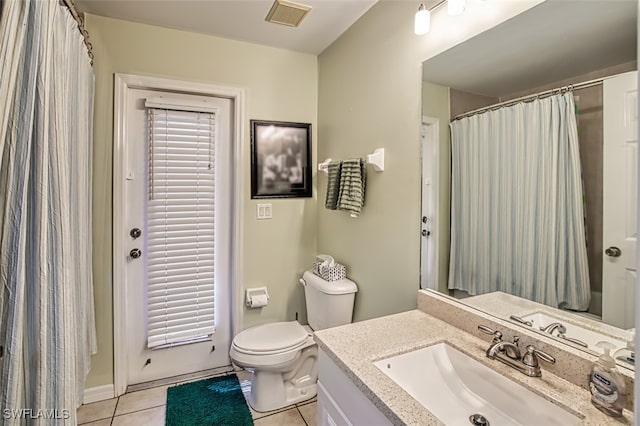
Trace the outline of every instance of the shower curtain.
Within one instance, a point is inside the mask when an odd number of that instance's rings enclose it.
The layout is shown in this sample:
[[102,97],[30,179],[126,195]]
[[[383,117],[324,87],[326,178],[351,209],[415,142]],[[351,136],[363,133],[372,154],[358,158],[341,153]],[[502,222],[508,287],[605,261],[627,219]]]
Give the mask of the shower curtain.
[[585,311],[589,306],[590,292],[583,211],[581,171],[574,100],[572,93],[564,93],[464,118],[451,122],[452,166],[451,237],[449,288],[463,290],[472,295],[501,291],[551,306]]
[[93,73],[88,55],[76,23],[67,10],[55,0],[2,1],[0,13],[0,52],[2,77],[0,81],[0,243],[0,345],[3,349],[0,363],[0,425],[29,424],[75,424],[75,410],[81,403],[91,354],[96,352],[92,281],[91,246],[91,165],[92,159]]

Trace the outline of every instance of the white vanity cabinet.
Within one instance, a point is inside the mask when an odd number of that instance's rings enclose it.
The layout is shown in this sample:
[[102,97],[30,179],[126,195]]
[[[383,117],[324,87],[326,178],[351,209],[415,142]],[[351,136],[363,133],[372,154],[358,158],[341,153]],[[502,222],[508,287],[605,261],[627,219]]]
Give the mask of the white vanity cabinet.
[[324,351],[319,350],[318,365],[318,388],[317,421],[318,426],[352,426],[367,425],[385,426],[393,424],[385,416],[361,391],[333,361]]

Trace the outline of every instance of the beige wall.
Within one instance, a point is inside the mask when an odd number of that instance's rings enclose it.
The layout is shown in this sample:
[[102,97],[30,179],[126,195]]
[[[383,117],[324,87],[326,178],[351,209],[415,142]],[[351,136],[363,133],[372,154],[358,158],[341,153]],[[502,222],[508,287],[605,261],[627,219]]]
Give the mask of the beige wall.
[[451,101],[450,108],[452,117],[471,111],[498,103],[501,99],[461,91],[451,87],[450,92]]
[[[386,149],[385,171],[379,174],[369,170],[366,205],[361,216],[356,220],[345,213],[325,210],[322,203],[318,203],[318,252],[328,252],[347,265],[349,276],[359,284],[354,316],[357,321],[414,308],[419,281],[420,209],[420,155],[419,134],[421,118],[421,62],[531,7],[541,1],[471,1],[464,15],[449,18],[445,8],[439,8],[432,16],[431,32],[424,37],[413,34],[413,20],[417,5],[413,2],[380,1],[335,42],[319,56],[318,156],[320,161],[328,157],[336,159],[364,156],[380,146]],[[322,175],[318,180],[319,198],[325,195],[326,179]]]
[[[93,253],[97,328],[99,353],[92,359],[92,369],[87,382],[87,387],[113,383],[112,297],[113,291],[112,268],[112,194],[113,74],[120,73],[160,76],[175,79],[238,86],[246,89],[245,144],[249,146],[249,119],[261,119],[313,123],[313,158],[316,159],[317,75],[317,56],[208,36],[88,15],[87,22],[95,55],[94,68],[96,77],[94,135],[94,154]],[[249,149],[245,149],[247,156],[240,165],[244,173],[245,189],[239,196],[244,198],[245,210],[242,214],[244,233],[242,262],[245,286],[267,285],[271,296],[270,304],[261,310],[245,311],[244,326],[274,320],[292,320],[299,311],[303,322],[306,318],[303,291],[297,281],[304,269],[309,266],[316,251],[317,214],[315,192],[313,199],[273,200],[273,219],[256,221],[256,201],[250,199]]]

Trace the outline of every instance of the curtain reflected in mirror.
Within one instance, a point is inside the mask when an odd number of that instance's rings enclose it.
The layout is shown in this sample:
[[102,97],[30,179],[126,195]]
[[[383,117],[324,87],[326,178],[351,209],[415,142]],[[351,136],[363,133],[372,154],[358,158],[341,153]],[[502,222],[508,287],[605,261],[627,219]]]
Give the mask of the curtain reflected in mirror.
[[451,246],[448,290],[462,290],[472,295],[501,291],[551,306],[580,311],[588,311],[590,299],[589,279],[587,262],[583,197],[577,126],[573,93],[569,92],[517,104],[451,121],[452,174],[451,179]]
[[[611,8],[602,2],[545,2],[423,63],[423,124],[437,122],[438,132],[423,132],[423,182],[431,182],[429,163],[437,172],[435,196],[423,197],[423,218],[428,211],[431,224],[422,244],[422,287],[436,290],[524,327],[533,327],[577,348],[591,350],[582,339],[590,339],[579,328],[600,331],[602,339],[619,339],[620,347],[633,337],[635,288],[637,115],[634,108],[637,104],[637,3],[623,0]],[[597,21],[603,32],[585,33]],[[516,321],[537,312],[548,316]],[[548,333],[551,317],[561,324]],[[500,298],[504,310],[487,301]],[[435,144],[436,150],[424,149]],[[556,111],[549,105],[557,102]]]

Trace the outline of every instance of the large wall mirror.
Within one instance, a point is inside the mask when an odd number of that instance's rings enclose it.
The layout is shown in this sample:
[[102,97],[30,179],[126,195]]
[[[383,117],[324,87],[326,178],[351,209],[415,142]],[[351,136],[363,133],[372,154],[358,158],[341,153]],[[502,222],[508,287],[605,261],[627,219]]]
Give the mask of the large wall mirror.
[[[443,293],[489,313],[556,338],[560,342],[594,353],[602,351],[595,345],[602,340],[615,344],[621,366],[634,368],[634,351],[623,350],[633,338],[636,271],[637,185],[637,1],[546,1],[523,13],[424,62],[423,67],[423,115],[422,150],[423,155],[421,287]],[[497,133],[512,139],[525,135],[514,152],[492,141]],[[548,147],[542,141],[550,132],[555,139]],[[524,200],[515,207],[506,197]],[[565,132],[574,128],[577,135],[564,138]],[[521,284],[521,268],[529,271]],[[459,258],[475,259],[461,266]],[[477,140],[490,138],[489,146]],[[486,263],[475,262],[476,257],[486,259]],[[537,118],[550,113],[550,120]]]

